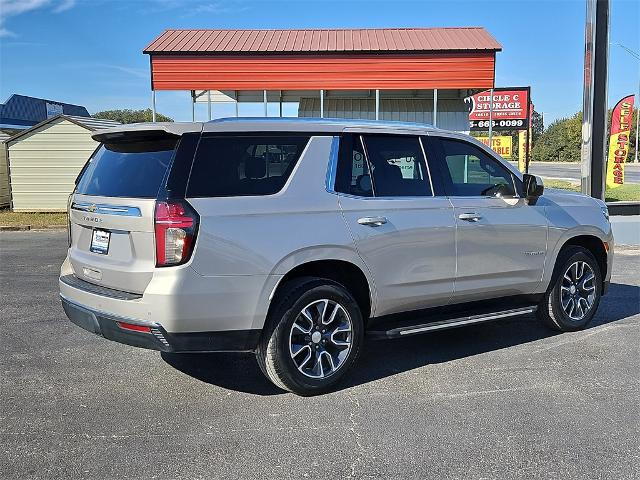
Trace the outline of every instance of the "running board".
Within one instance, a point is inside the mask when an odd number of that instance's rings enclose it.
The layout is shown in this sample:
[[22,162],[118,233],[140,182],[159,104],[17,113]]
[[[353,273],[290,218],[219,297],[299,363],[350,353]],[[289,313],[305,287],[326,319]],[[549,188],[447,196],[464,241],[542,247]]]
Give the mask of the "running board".
[[497,320],[505,318],[534,313],[537,309],[536,305],[488,313],[477,315],[465,316],[437,321],[423,324],[412,325],[408,325],[383,331],[369,331],[367,336],[378,339],[384,339],[399,338],[412,335],[453,328],[469,325]]

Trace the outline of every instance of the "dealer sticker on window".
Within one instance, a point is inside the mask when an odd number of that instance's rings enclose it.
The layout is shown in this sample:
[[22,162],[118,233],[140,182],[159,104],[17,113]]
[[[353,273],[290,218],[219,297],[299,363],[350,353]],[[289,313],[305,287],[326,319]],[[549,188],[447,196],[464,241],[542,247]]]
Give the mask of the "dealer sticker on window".
[[93,232],[92,239],[90,247],[90,251],[95,253],[102,254],[108,254],[109,245],[110,241],[110,232],[102,230],[96,229]]

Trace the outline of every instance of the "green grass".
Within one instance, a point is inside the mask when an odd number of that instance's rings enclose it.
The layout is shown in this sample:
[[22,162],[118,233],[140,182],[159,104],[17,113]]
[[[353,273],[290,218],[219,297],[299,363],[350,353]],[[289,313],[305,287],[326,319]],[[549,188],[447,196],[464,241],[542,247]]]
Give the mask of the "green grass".
[[562,180],[548,179],[544,178],[543,180],[545,188],[553,188],[573,191],[580,192],[580,184]]
[[34,229],[39,228],[45,228],[55,226],[67,226],[67,217],[66,213],[55,213],[37,212],[33,213],[21,212],[12,212],[7,209],[0,209],[0,226],[29,226]]
[[[608,189],[606,192],[606,202],[625,201],[640,201],[640,184],[626,184],[622,186],[614,189]],[[562,180],[550,179],[544,179],[544,183],[545,187],[561,189],[579,192],[581,189],[579,183],[576,183]]]

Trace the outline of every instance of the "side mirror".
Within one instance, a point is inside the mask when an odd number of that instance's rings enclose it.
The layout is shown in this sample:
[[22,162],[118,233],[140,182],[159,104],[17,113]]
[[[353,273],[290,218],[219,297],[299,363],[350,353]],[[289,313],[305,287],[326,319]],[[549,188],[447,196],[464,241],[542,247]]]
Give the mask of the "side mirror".
[[523,174],[523,183],[524,197],[528,200],[530,204],[534,205],[539,197],[543,195],[544,189],[543,181],[541,177],[528,174]]

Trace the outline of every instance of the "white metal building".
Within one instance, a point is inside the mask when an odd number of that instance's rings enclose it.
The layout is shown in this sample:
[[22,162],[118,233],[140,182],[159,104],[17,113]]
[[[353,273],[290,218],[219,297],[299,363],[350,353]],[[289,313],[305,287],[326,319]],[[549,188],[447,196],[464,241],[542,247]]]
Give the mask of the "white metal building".
[[0,131],[0,208],[8,206],[10,203],[10,192],[9,187],[8,166],[6,152],[6,144],[4,143],[10,136]]
[[12,209],[16,211],[65,211],[68,197],[74,187],[74,182],[82,167],[98,145],[90,136],[96,130],[110,127],[120,124],[114,121],[61,115],[45,121],[8,139],[7,146]]

